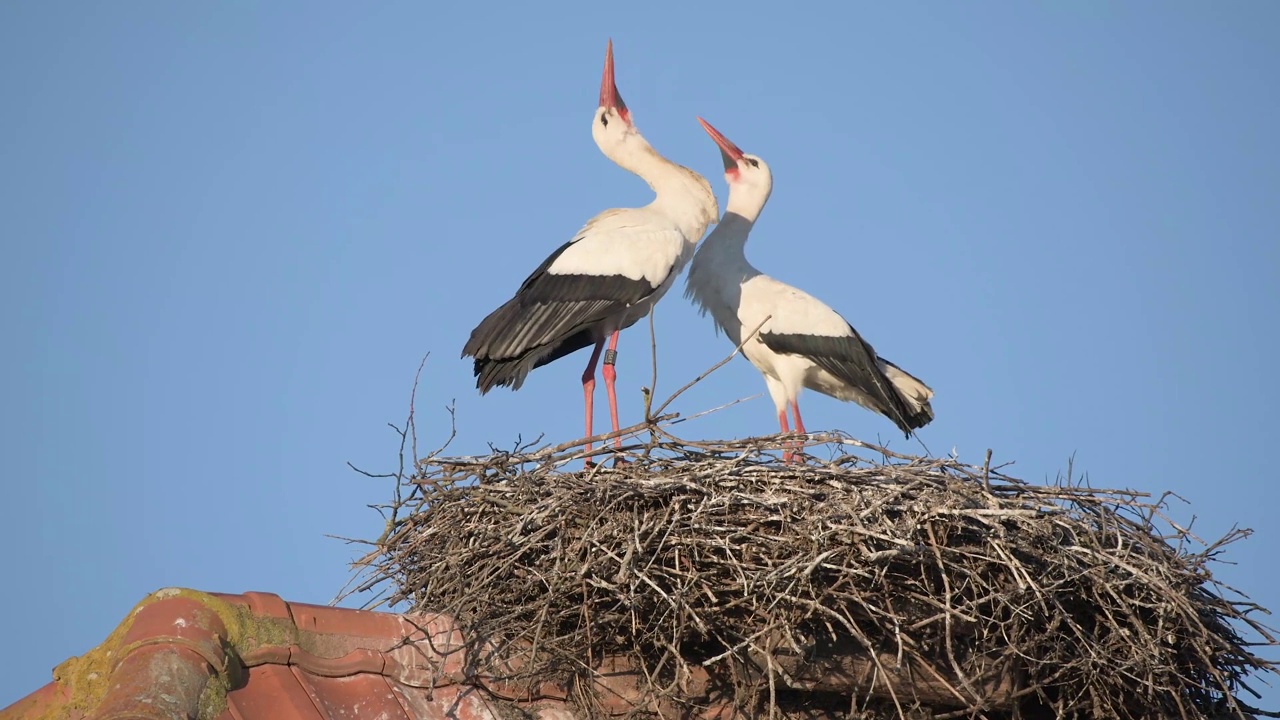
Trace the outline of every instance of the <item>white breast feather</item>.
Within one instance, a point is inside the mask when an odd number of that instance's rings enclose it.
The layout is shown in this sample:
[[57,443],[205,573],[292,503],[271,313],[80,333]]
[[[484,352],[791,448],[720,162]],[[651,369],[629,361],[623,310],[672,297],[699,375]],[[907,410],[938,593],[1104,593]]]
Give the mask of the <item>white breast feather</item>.
[[687,261],[689,254],[684,236],[675,224],[660,215],[639,209],[610,210],[593,219],[575,235],[577,239],[547,268],[552,274],[619,275],[634,280],[645,279],[656,287],[680,270]]
[[716,332],[722,332],[735,344],[740,343],[743,330],[740,326],[739,308],[730,298],[737,295],[737,283],[728,280],[723,273],[723,269],[714,267],[716,260],[709,252],[704,250],[695,255],[687,280],[686,296],[692,299],[702,315],[711,315]]

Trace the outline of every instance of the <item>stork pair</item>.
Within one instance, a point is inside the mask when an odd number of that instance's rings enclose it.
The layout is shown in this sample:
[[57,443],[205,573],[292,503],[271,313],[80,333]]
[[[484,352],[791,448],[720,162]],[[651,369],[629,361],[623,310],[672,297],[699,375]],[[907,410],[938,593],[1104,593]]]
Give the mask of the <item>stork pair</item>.
[[530,371],[584,348],[593,348],[582,378],[587,437],[591,437],[596,369],[601,357],[613,431],[619,430],[615,383],[618,334],[648,314],[692,258],[686,292],[736,347],[758,326],[758,334],[743,345],[743,354],[764,376],[783,433],[790,432],[787,415],[790,409],[798,432],[805,433],[797,398],[804,387],[855,403],[890,418],[907,436],[933,419],[929,387],[882,357],[839,314],[807,293],[762,274],[747,261],[743,250],[751,229],[771,194],[772,176],[763,159],[745,153],[700,117],[699,121],[721,150],[729,193],[725,215],[695,255],[699,239],[720,214],[715,194],[705,177],[662,156],[643,138],[616,87],[611,40],[591,132],[603,155],[646,181],[657,197],[642,208],[610,209],[596,216],[529,275],[512,298],[488,316],[473,331],[462,354],[473,358],[477,386],[482,394],[500,385],[519,390]]

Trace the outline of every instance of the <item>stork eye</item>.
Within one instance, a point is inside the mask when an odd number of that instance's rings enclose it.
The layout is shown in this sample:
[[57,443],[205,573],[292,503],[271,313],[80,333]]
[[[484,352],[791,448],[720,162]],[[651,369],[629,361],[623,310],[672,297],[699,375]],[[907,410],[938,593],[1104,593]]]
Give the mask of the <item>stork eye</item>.
[[607,128],[608,124],[608,118],[607,113],[603,113],[600,119],[602,126]]
[[758,168],[759,164],[757,160],[753,158],[747,158],[747,162],[754,168]]

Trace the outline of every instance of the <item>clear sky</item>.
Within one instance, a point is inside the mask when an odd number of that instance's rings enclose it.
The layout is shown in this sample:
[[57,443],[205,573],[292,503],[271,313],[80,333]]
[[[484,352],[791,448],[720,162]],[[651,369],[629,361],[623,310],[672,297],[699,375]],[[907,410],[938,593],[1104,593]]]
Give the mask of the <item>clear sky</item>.
[[[418,396],[420,446],[430,448],[448,433],[447,403],[457,398],[458,454],[540,435],[558,443],[581,435],[581,354],[536,371],[522,390],[479,396],[460,350],[471,329],[589,217],[606,208],[648,203],[648,188],[599,154],[589,136],[607,38],[614,39],[620,89],[644,135],[667,157],[705,173],[725,201],[719,152],[694,119],[698,114],[773,167],[776,188],[747,249],[755,265],[831,303],[886,356],[933,386],[937,420],[919,434],[929,449],[979,464],[987,447],[1027,480],[1053,478],[1072,455],[1094,484],[1181,494],[1173,515],[1215,538],[1236,523],[1258,532],[1229,551],[1219,575],[1280,611],[1275,446],[1280,309],[1280,4],[1267,0],[1226,3],[832,3],[819,10],[778,2],[518,3],[63,3],[17,1],[0,4],[0,302],[0,444],[6,497],[0,507],[6,671],[0,674],[0,707],[48,682],[52,666],[99,643],[141,597],[163,586],[275,592],[290,600],[326,603],[340,590],[357,549],[325,536],[376,537],[382,521],[367,505],[390,499],[390,484],[353,474],[346,461],[377,472],[393,468],[410,385],[422,354],[430,352]],[[732,349],[682,296],[683,279],[657,309],[661,397]],[[886,419],[810,392],[802,403],[810,430],[837,428],[914,452]],[[680,427],[686,437],[732,437],[776,431],[771,402],[763,396]],[[758,372],[739,358],[675,403],[686,414],[765,391]],[[623,423],[636,422],[650,371],[647,325],[623,334],[618,369]]]

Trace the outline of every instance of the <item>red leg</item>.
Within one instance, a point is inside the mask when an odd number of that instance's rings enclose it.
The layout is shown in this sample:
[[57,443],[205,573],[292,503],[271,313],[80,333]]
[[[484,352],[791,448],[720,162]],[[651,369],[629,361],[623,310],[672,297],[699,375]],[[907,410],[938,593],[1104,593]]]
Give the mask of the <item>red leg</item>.
[[[591,437],[593,433],[593,399],[595,384],[595,369],[604,345],[602,338],[595,346],[587,366],[582,376],[582,382],[584,393],[586,437]],[[588,442],[585,448],[588,453],[591,449],[592,444]],[[585,462],[589,468],[593,463],[589,457]]]
[[[797,432],[803,434],[808,434],[802,421],[798,405],[798,399],[791,402]],[[803,441],[798,441],[797,446],[798,450],[803,447]]]
[[[611,336],[608,349],[604,356],[604,364],[602,371],[607,391],[612,425],[612,430],[616,432],[620,429],[615,388],[616,372],[615,367],[617,352],[616,348],[619,340],[619,331],[615,331]],[[615,447],[621,447],[621,436],[614,438]]]
[[[778,414],[778,418],[781,432],[785,434],[790,432],[785,406]],[[783,462],[788,464],[791,460],[791,451],[788,449],[784,451]]]

